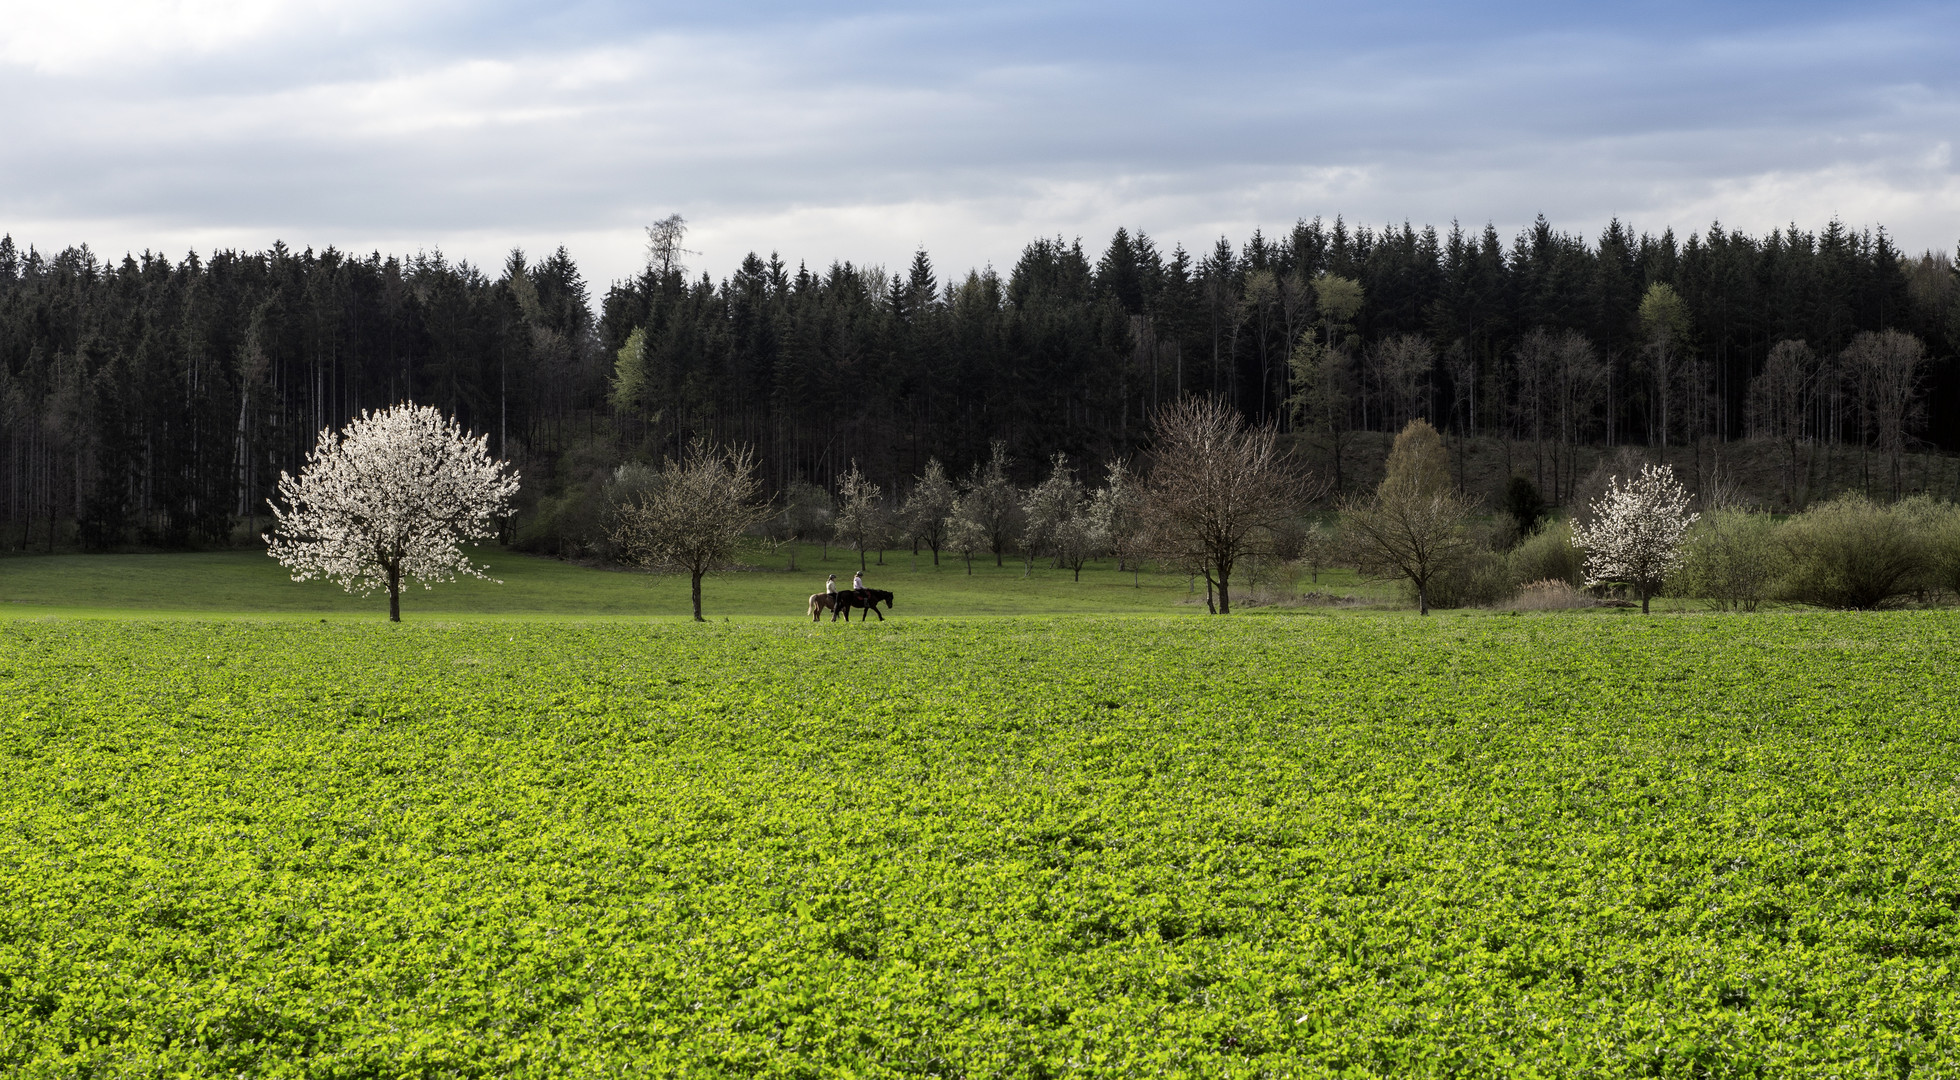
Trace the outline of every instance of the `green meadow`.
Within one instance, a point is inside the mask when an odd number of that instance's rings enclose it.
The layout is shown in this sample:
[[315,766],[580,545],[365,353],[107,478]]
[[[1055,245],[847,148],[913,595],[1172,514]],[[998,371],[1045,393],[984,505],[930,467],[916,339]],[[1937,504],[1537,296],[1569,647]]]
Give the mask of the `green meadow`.
[[1036,615],[1021,619],[903,619],[850,630],[777,618],[699,625],[674,619],[19,618],[0,621],[0,1067],[9,1076],[1953,1076],[1959,1059],[1960,624],[1950,612],[1795,613],[1731,616]]
[[[292,582],[286,570],[259,550],[192,553],[25,556],[0,559],[0,615],[214,613],[281,616],[386,617],[386,594],[357,597],[326,581]],[[1106,562],[1086,568],[1079,583],[1066,571],[1039,564],[1030,572],[1016,558],[997,568],[991,558],[974,560],[971,574],[960,560],[944,556],[935,568],[928,552],[915,559],[909,552],[887,552],[882,567],[872,558],[866,581],[897,594],[892,616],[917,616],[1148,612],[1203,610],[1204,583],[1147,572],[1134,576]],[[403,619],[490,616],[685,616],[691,613],[687,577],[596,568],[485,547],[476,557],[500,583],[465,577],[428,588],[405,586],[402,599]],[[745,551],[741,571],[712,575],[704,581],[705,616],[806,616],[808,597],[834,572],[845,587],[859,564],[854,553],[812,546],[797,551],[797,570],[789,570],[786,552]],[[1346,581],[1348,592],[1369,591],[1349,574],[1333,576]]]

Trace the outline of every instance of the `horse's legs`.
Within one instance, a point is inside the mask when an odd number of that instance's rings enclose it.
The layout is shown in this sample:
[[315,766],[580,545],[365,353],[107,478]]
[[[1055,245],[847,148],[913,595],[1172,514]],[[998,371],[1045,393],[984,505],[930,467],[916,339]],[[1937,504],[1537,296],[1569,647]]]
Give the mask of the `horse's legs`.
[[874,603],[867,609],[870,613],[877,614],[881,622],[885,621],[881,612],[879,612],[877,605]]

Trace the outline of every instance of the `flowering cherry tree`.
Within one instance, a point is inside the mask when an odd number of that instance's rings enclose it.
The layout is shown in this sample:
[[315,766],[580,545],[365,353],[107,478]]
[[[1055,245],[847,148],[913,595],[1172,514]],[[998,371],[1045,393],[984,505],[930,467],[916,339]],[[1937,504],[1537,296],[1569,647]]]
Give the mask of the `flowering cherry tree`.
[[278,490],[287,507],[273,503],[274,531],[266,536],[270,555],[291,570],[296,582],[322,576],[361,596],[383,587],[389,594],[390,621],[400,621],[399,594],[403,579],[421,582],[426,589],[459,573],[487,577],[464,553],[461,545],[494,536],[494,519],[508,513],[519,482],[516,472],[487,454],[487,436],[472,439],[436,408],[406,404],[362,414],[337,433],[325,428],[297,477],[282,472]]
[[1680,562],[1682,542],[1689,527],[1700,515],[1686,512],[1689,497],[1669,466],[1644,465],[1639,475],[1622,484],[1616,476],[1603,496],[1591,505],[1592,523],[1573,529],[1573,544],[1584,553],[1588,583],[1631,582],[1640,593],[1643,614],[1648,613],[1651,593]]

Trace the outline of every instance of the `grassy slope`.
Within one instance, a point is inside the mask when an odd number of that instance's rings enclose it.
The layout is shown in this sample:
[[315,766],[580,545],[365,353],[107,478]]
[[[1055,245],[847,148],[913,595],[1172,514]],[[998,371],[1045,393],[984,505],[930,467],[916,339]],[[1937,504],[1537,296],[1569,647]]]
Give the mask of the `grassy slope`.
[[[203,612],[385,618],[386,596],[355,597],[326,582],[294,583],[279,565],[259,551],[197,553],[28,556],[0,559],[0,617],[57,613],[139,614],[146,612]],[[910,553],[887,552],[887,566],[870,565],[866,581],[897,595],[893,613],[901,616],[1191,611],[1187,580],[1144,573],[1136,583],[1107,562],[1085,569],[1082,579],[1039,565],[1028,578],[1015,560],[1002,569],[976,559],[972,577],[958,561],[944,560],[936,570],[924,555],[915,571]],[[688,581],[682,576],[615,572],[489,549],[480,558],[503,585],[468,578],[403,592],[403,619],[476,615],[683,616],[690,612]],[[830,572],[847,586],[857,558],[833,549],[828,562],[815,547],[799,551],[797,572],[785,570],[786,556],[754,551],[743,558],[757,570],[712,576],[703,583],[705,616],[799,616]],[[1322,575],[1355,591],[1352,574]]]
[[0,634],[0,1071],[19,1075],[1061,1075],[1953,1075],[1959,946],[1959,622],[1947,613],[1661,617],[899,620],[846,635],[802,625],[10,621]]

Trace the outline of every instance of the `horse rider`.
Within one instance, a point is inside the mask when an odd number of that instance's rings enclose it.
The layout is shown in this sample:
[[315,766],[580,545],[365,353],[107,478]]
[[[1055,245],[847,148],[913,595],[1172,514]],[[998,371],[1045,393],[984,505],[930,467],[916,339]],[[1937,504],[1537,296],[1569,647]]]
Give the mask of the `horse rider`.
[[854,574],[852,585],[852,589],[858,596],[861,600],[865,596],[862,569]]

